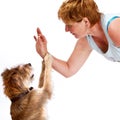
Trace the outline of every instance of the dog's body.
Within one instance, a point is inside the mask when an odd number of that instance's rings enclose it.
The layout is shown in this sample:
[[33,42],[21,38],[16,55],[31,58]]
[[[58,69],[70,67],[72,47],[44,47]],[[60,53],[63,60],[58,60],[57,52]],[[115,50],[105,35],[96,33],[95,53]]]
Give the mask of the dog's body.
[[42,63],[42,69],[39,82],[38,89],[33,89],[28,86],[30,81],[33,76],[31,73],[32,69],[31,64],[25,64],[21,66],[21,65],[18,66],[10,69],[10,70],[7,69],[1,74],[3,78],[4,89],[4,93],[10,98],[11,102],[11,114],[12,120],[46,120],[46,114],[44,108],[45,110],[45,103],[46,103],[48,99],[50,99],[52,94],[51,77],[51,71],[52,57],[48,54],[47,54],[44,59]]

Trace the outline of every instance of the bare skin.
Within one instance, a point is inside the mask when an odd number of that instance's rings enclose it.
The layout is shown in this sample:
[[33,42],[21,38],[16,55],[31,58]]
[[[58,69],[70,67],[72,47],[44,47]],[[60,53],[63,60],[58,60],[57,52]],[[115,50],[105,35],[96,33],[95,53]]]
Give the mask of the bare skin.
[[[68,60],[66,61],[61,60],[53,56],[53,62],[52,67],[61,74],[65,77],[69,77],[73,75],[77,72],[79,71],[79,70],[85,62],[89,56],[92,51],[92,50],[87,41],[85,36],[91,34],[94,39],[94,40],[99,47],[103,52],[106,52],[108,48],[108,45],[107,40],[104,33],[102,28],[100,22],[96,23],[94,26],[90,27],[90,23],[88,19],[86,17],[80,22],[73,23],[69,25],[65,25],[65,28],[66,32],[70,32],[73,35],[78,39],[76,43],[75,47]],[[117,18],[111,22],[108,28],[108,33],[111,38],[112,39],[114,44],[118,47],[120,47],[120,27],[117,26],[120,26],[120,18]],[[37,28],[37,36],[34,36],[34,38],[36,42],[36,50],[41,57],[44,58],[44,57],[48,52],[47,45],[47,41],[46,39],[39,28]]]

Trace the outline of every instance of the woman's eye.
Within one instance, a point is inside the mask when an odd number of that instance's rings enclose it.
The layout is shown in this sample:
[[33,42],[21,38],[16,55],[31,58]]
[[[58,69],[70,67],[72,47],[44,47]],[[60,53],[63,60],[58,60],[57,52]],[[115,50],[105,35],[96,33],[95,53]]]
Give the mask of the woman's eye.
[[71,28],[73,26],[71,25],[67,25],[68,28]]

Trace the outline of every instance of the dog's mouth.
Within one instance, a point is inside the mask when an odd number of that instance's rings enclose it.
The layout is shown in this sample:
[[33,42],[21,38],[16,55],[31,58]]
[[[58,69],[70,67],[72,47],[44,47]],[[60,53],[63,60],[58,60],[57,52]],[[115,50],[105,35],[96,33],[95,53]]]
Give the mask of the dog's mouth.
[[34,79],[34,75],[33,70],[31,70],[30,77],[31,83]]
[[29,63],[25,65],[30,67],[28,68],[31,68],[31,72],[30,79],[32,80],[34,78],[34,74],[32,72],[32,67],[31,63]]

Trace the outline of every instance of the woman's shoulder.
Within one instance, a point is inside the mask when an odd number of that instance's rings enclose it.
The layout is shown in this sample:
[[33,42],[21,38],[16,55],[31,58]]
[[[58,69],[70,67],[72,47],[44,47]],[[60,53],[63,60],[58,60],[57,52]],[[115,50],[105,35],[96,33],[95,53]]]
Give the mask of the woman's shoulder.
[[107,30],[110,23],[110,22],[116,18],[120,17],[120,13],[107,13],[105,14],[101,14],[101,22],[104,28],[105,26],[106,29]]
[[120,13],[104,13],[106,14],[101,14],[101,19],[102,19],[105,21],[103,22],[107,22],[111,19],[115,17],[120,17]]

